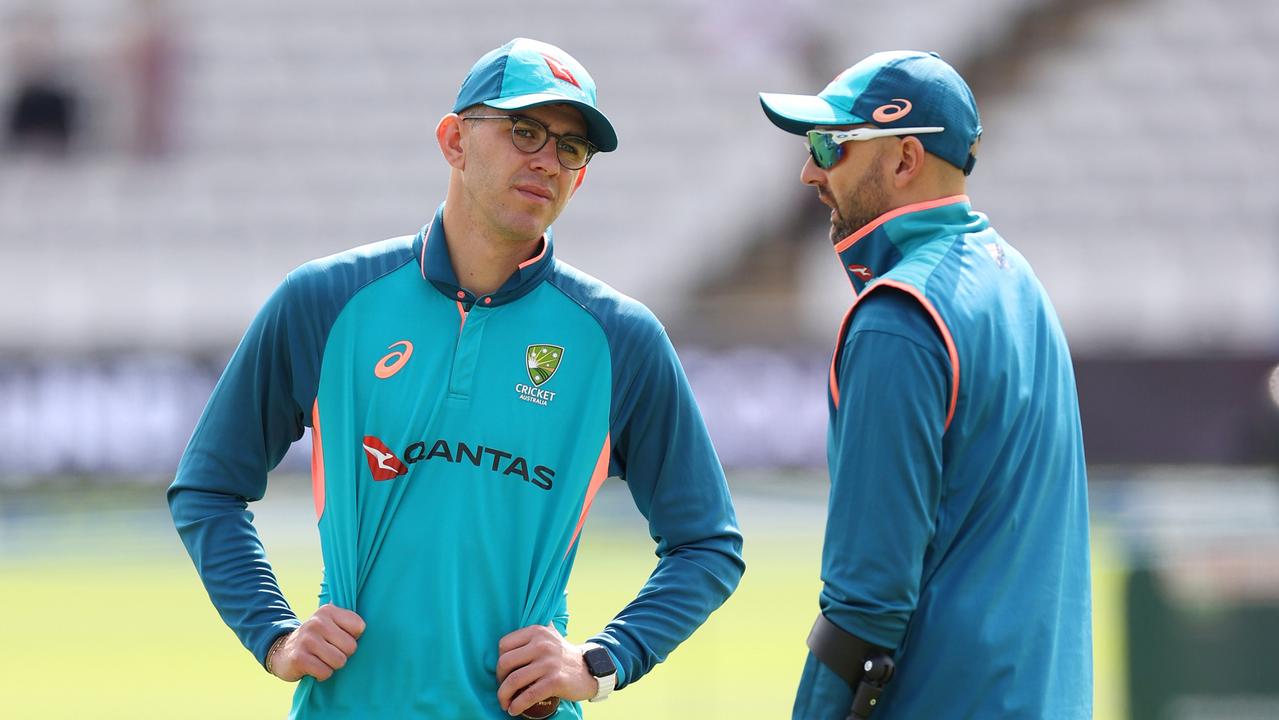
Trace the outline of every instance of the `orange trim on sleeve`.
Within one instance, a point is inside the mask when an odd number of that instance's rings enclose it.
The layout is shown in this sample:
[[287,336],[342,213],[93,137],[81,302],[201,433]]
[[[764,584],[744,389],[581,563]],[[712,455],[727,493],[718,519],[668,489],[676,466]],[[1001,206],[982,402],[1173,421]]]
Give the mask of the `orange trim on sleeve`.
[[838,332],[834,351],[832,355],[830,370],[829,386],[834,406],[838,409],[840,398],[837,375],[837,364],[844,337],[848,327],[854,310],[860,297],[857,297],[847,311],[842,321]]
[[322,440],[321,435],[320,417],[317,398],[313,403],[312,416],[312,449],[311,468],[313,497],[317,520],[322,516],[325,504],[325,477]]
[[880,280],[857,297],[847,312],[839,330],[830,370],[830,390],[834,406],[838,409],[840,396],[838,386],[837,367],[840,351],[855,308],[871,291],[880,286],[887,286],[903,291],[915,298],[929,315],[938,329],[945,345],[952,369],[951,390],[947,414],[944,425],[944,431],[948,429],[956,410],[960,376],[960,368],[957,348],[949,329],[932,303],[928,301],[920,291],[911,285],[896,280]]
[[836,253],[840,253],[847,249],[877,228],[892,219],[910,213],[956,203],[969,201],[969,197],[965,195],[956,195],[938,199],[902,206],[880,216],[857,231],[837,243],[834,247]]
[[586,520],[596,494],[608,476],[609,461],[611,446],[611,437],[606,434],[600,454],[588,485],[579,519],[564,555],[565,559],[574,545]]
[[932,318],[942,336],[952,367],[952,379],[951,395],[947,414],[944,429],[948,429],[956,409],[960,375],[960,368],[957,348],[949,329],[932,303],[925,298],[922,292],[908,284],[892,280],[881,280],[879,285],[890,286],[908,293],[917,299]]

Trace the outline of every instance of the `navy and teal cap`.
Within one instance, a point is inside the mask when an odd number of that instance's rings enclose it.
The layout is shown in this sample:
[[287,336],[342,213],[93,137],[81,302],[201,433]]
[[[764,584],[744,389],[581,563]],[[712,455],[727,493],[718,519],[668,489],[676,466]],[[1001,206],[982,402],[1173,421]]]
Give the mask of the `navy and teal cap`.
[[482,56],[471,69],[460,89],[452,112],[459,112],[478,103],[504,110],[513,110],[558,103],[571,105],[581,112],[587,125],[587,139],[601,151],[610,152],[617,148],[617,136],[608,118],[596,108],[596,86],[591,76],[577,60],[557,46],[526,38],[516,38]]
[[842,72],[816,96],[760,93],[760,99],[765,113],[774,124],[788,132],[802,135],[815,126],[831,125],[836,126],[869,124],[883,128],[924,127],[945,127],[944,132],[916,135],[928,152],[940,157],[968,174],[975,164],[976,143],[982,132],[976,101],[970,89],[958,72],[934,52],[890,51],[873,54]]

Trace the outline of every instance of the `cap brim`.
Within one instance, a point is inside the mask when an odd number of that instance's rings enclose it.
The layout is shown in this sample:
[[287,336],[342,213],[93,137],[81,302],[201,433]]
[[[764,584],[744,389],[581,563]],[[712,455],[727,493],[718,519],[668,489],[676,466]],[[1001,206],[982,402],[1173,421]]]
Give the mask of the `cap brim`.
[[484,105],[503,110],[515,110],[551,104],[566,104],[575,107],[582,113],[587,126],[587,139],[602,152],[611,152],[617,148],[618,142],[616,134],[611,123],[603,113],[588,104],[553,93],[536,93],[484,101]]
[[760,101],[766,115],[776,126],[787,132],[802,135],[815,126],[824,125],[848,125],[865,123],[865,120],[835,107],[820,97],[815,96],[769,93],[759,93]]

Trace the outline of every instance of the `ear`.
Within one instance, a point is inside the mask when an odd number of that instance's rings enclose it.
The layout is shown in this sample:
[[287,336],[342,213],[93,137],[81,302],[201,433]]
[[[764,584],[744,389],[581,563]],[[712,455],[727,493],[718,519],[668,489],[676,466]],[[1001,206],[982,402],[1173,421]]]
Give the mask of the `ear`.
[[462,121],[459,115],[455,113],[451,113],[442,117],[437,125],[436,135],[442,154],[448,163],[454,168],[460,170],[464,170],[465,152],[462,135]]
[[920,140],[913,136],[907,136],[898,143],[899,151],[896,156],[897,166],[892,170],[894,187],[899,190],[907,187],[923,170],[926,158],[926,152]]
[[578,174],[569,196],[571,197],[583,183],[587,173],[587,167],[583,166],[578,172]]

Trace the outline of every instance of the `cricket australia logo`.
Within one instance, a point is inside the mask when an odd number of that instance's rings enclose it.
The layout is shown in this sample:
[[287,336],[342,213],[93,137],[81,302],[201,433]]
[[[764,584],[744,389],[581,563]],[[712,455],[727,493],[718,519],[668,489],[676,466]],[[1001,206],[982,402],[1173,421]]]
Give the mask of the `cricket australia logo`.
[[554,376],[560,365],[564,354],[564,347],[546,344],[534,344],[527,347],[525,358],[525,368],[532,386],[521,383],[514,387],[521,400],[545,406],[554,399],[556,393],[540,388]]
[[560,364],[564,351],[562,347],[551,345],[530,345],[527,350],[526,362],[529,378],[534,385],[540,387],[554,375]]

